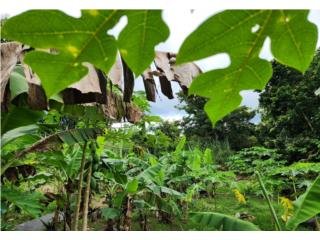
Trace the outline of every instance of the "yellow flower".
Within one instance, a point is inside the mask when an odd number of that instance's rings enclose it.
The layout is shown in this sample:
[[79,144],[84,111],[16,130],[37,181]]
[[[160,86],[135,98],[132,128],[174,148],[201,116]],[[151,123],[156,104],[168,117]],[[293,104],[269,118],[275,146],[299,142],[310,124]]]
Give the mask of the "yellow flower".
[[279,197],[281,205],[282,205],[284,209],[284,213],[281,217],[284,222],[287,222],[289,219],[293,214],[293,205],[291,200],[285,197]]
[[234,189],[232,190],[235,195],[235,197],[240,204],[246,204],[246,200],[243,194],[241,194],[241,193],[238,189]]

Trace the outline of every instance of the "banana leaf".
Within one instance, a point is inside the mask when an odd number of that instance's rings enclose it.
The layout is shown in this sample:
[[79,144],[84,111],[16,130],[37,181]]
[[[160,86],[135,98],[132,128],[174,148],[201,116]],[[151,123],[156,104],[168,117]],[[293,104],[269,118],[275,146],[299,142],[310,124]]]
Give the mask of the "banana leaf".
[[82,129],[71,129],[66,131],[62,131],[48,136],[42,139],[34,144],[30,147],[22,151],[17,153],[16,156],[20,158],[21,157],[28,153],[38,151],[42,152],[51,150],[56,149],[57,145],[59,145],[65,143],[69,145],[71,145],[79,143],[83,143],[91,139],[95,139],[98,135],[103,133],[103,130],[98,128],[84,128]]
[[38,128],[38,126],[33,124],[31,125],[29,125],[16,128],[9,131],[2,135],[1,140],[1,148],[2,148],[7,144],[16,139],[22,136],[27,135],[35,134],[37,132]]
[[215,230],[232,231],[256,231],[260,230],[257,226],[250,222],[246,221],[230,216],[219,213],[209,212],[191,212],[193,213],[189,213],[189,216],[190,220],[202,226],[211,227]]
[[287,229],[293,230],[297,228],[300,223],[304,222],[320,213],[320,174],[313,183],[307,190],[307,191],[296,200],[294,204],[294,212],[293,216],[289,219],[286,225]]

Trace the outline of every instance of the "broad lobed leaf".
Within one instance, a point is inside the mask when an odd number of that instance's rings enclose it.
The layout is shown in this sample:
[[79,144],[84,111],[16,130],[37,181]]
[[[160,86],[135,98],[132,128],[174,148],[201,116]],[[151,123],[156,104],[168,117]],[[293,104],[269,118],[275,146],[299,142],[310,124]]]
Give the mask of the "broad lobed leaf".
[[[83,10],[81,18],[76,18],[69,16],[62,12],[57,10],[31,10],[9,19],[4,25],[2,32],[4,37],[21,42],[37,49],[26,54],[24,61],[35,71],[40,78],[48,98],[69,86],[69,85],[78,81],[88,73],[88,68],[83,64],[87,62],[94,64],[99,69],[108,73],[116,58],[117,48],[118,44],[122,53],[129,66],[137,75],[142,73],[150,64],[154,57],[154,46],[160,42],[166,40],[169,34],[169,30],[161,18],[161,11],[146,11],[102,10]],[[128,25],[119,36],[119,42],[111,35],[106,32],[113,28],[124,14],[128,17]]]
[[198,27],[185,41],[181,47],[177,59],[177,63],[183,63],[204,58],[220,53],[228,53],[231,60],[230,66],[224,69],[213,70],[203,74],[196,78],[192,84],[190,89],[190,93],[210,98],[209,102],[206,104],[205,109],[214,124],[230,112],[239,106],[242,98],[239,94],[241,90],[258,89],[262,90],[272,75],[272,71],[271,64],[267,61],[260,58],[259,55],[266,38],[270,36],[271,42],[271,51],[276,60],[295,68],[303,72],[307,69],[312,59],[315,50],[317,38],[317,29],[315,25],[307,20],[308,11],[289,11],[269,10],[247,11],[239,10],[237,11],[225,11],[211,17]]

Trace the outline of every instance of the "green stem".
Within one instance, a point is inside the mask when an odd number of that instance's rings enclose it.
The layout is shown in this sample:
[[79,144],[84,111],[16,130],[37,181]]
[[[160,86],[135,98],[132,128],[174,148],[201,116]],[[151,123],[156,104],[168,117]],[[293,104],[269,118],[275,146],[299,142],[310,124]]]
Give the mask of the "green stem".
[[292,182],[294,191],[295,199],[296,201],[297,199],[297,193],[294,179],[294,176],[292,176]]
[[267,201],[269,208],[276,224],[277,230],[282,231],[282,229],[279,221],[275,211],[273,207],[270,199],[264,184],[261,176],[259,172],[256,171],[256,174],[258,178],[259,183],[262,189],[263,193],[264,196]]

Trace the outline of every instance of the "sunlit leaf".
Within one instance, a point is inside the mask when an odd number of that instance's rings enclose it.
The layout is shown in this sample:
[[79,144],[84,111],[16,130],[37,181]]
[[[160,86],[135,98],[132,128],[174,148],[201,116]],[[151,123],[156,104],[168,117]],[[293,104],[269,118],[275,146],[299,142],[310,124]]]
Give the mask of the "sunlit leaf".
[[317,40],[317,29],[315,25],[307,20],[308,15],[308,11],[294,11],[266,10],[248,11],[238,10],[236,11],[225,11],[211,17],[198,27],[184,42],[177,57],[177,63],[183,63],[204,58],[220,53],[228,53],[231,63],[227,68],[214,70],[205,73],[196,78],[192,84],[190,90],[190,94],[196,94],[210,99],[205,106],[205,110],[214,124],[223,117],[239,106],[242,99],[239,94],[241,90],[258,89],[263,89],[272,75],[272,70],[271,65],[268,61],[264,60],[259,57],[262,47],[267,37],[271,38],[271,52],[277,61],[295,68],[302,72],[306,71],[313,57]]

